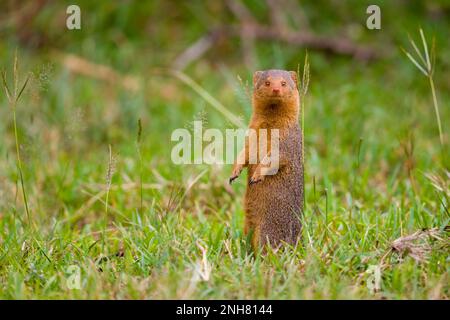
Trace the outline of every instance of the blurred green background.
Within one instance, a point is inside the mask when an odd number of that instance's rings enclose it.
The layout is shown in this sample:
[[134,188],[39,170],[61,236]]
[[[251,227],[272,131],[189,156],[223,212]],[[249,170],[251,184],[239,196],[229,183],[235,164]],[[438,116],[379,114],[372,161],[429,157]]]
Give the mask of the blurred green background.
[[[376,264],[393,239],[424,228],[444,228],[448,223],[448,145],[450,82],[450,2],[445,0],[425,1],[296,1],[292,0],[270,1],[21,1],[3,0],[0,5],[0,65],[11,85],[15,51],[19,59],[20,84],[29,73],[32,77],[16,110],[25,179],[34,223],[42,236],[40,248],[28,243],[31,253],[23,257],[23,240],[28,238],[15,161],[13,121],[3,90],[0,99],[0,243],[9,250],[2,252],[0,266],[4,298],[52,297],[111,298],[147,297],[272,298],[372,297],[363,285],[354,291],[347,290],[370,264]],[[252,112],[247,94],[253,71],[272,68],[302,71],[306,50],[310,61],[310,83],[304,106],[307,209],[305,213],[314,242],[324,254],[306,266],[306,277],[294,282],[284,264],[273,259],[255,276],[259,286],[242,289],[242,279],[232,273],[243,269],[243,277],[255,275],[255,265],[243,256],[239,263],[225,255],[222,239],[242,240],[242,196],[245,186],[243,177],[232,189],[226,185],[230,167],[176,166],[170,160],[172,130],[182,127],[190,128],[192,119],[203,119],[208,127],[225,128],[234,126],[196,92],[169,71],[174,68],[186,74],[246,124]],[[448,245],[435,252],[428,270],[411,263],[388,272],[379,298],[448,298]],[[419,28],[423,28],[429,47],[435,46],[434,78],[445,144],[441,146],[429,83],[400,48],[413,52],[408,35],[421,47]],[[187,266],[201,253],[195,243],[200,239],[205,240],[218,269],[210,283],[192,288],[182,280]],[[114,276],[106,279],[88,266],[96,257],[109,254],[125,249],[125,262],[110,261],[110,270],[135,277],[124,282],[131,287],[121,292]],[[65,266],[75,263],[82,264],[89,279],[83,292],[66,291],[52,276],[63,279]],[[104,218],[104,186],[108,163],[108,145],[112,146],[115,165],[110,201],[111,213]],[[366,7],[376,3],[381,9],[381,30],[366,29]],[[66,29],[67,7],[76,3],[81,9],[81,30]],[[107,248],[95,246],[105,218],[112,234]],[[139,290],[136,283],[152,275],[155,283]],[[142,219],[154,227],[133,232],[122,228],[142,226]],[[344,251],[335,248],[346,240],[355,244]],[[142,120],[142,138],[137,146],[138,118]],[[272,280],[274,289],[268,294],[263,283]],[[76,243],[81,250],[67,249],[67,243]],[[40,255],[44,250],[56,266]],[[145,184],[142,195],[138,191],[140,180]],[[142,196],[144,212],[137,210]]]

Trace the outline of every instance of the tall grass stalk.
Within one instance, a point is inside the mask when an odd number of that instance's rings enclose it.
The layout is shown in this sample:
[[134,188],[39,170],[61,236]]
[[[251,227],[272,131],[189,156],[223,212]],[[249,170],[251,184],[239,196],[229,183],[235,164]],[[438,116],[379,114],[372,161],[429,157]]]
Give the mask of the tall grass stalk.
[[[299,92],[300,94],[301,129],[302,143],[302,151],[301,149],[303,171],[305,171],[305,156],[304,149],[305,141],[304,137],[305,113],[304,111],[305,107],[305,98],[308,91],[310,78],[310,66],[308,56],[308,52],[306,51],[303,69],[301,84]],[[297,72],[297,76],[300,80],[300,66],[298,65]],[[303,190],[303,207],[305,207],[305,190]],[[303,178],[302,184],[304,189],[305,183],[305,178],[303,173],[302,180]]]
[[431,49],[431,59],[428,51],[428,47],[427,42],[422,29],[419,29],[423,47],[423,52],[421,52],[415,42],[409,37],[410,42],[420,61],[420,62],[409,52],[402,48],[403,51],[411,62],[413,63],[418,70],[428,78],[431,90],[433,101],[434,108],[436,116],[439,133],[440,141],[442,148],[444,145],[444,140],[442,128],[438,102],[434,82],[433,77],[435,62],[435,52],[434,39]]
[[29,207],[27,194],[24,181],[24,177],[22,164],[20,152],[20,146],[17,123],[17,118],[16,111],[18,103],[28,83],[30,77],[29,74],[21,87],[19,91],[19,85],[18,62],[17,51],[16,51],[14,60],[13,75],[13,92],[9,89],[6,78],[6,71],[2,69],[2,77],[3,85],[8,101],[8,102],[13,114],[13,121],[15,141],[16,155],[17,166],[18,170],[21,187],[22,194],[27,218],[29,227],[32,227],[31,213]]
[[114,174],[115,168],[115,161],[112,152],[112,148],[110,144],[109,146],[109,150],[108,167],[106,177],[106,188],[105,205],[104,209],[105,211],[104,222],[102,236],[102,246],[104,249],[105,241],[105,236],[107,223],[108,219],[109,199],[110,192],[112,183],[112,178]]
[[139,180],[140,186],[140,214],[144,213],[143,212],[143,181],[142,177],[143,173],[142,166],[142,158],[141,147],[142,127],[142,123],[140,117],[138,120],[138,128],[136,144],[139,159],[139,176],[140,182]]

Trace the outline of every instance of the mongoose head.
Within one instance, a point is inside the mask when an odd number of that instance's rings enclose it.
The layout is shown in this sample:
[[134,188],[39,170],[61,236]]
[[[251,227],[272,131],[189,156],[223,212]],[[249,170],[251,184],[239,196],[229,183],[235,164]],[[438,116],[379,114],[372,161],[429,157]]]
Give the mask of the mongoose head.
[[297,82],[297,74],[295,71],[275,70],[267,70],[263,71],[256,71],[253,76],[253,84],[254,86],[253,97],[256,107],[273,107],[279,105],[298,105],[299,97]]

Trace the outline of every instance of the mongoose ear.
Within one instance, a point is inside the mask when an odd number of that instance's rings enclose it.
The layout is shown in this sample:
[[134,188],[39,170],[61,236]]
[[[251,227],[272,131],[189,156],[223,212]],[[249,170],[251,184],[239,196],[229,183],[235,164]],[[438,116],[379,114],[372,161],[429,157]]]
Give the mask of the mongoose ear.
[[256,71],[255,73],[254,71],[253,78],[253,85],[255,88],[257,83],[261,77],[263,73],[263,71]]
[[298,90],[298,81],[297,72],[295,71],[289,71],[291,77],[294,82],[295,85]]

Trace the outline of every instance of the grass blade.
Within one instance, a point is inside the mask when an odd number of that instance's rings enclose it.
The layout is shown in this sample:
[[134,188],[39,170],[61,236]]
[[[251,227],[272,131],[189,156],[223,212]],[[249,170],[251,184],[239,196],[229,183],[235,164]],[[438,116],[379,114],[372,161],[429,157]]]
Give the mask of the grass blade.
[[138,121],[138,127],[137,142],[139,143],[141,142],[142,132],[142,125],[141,118],[139,118]]
[[421,60],[426,67],[427,63],[423,57],[420,51],[415,43],[415,42],[408,33],[408,37],[411,44],[414,49]]
[[195,91],[203,98],[212,106],[218,111],[220,112],[227,118],[235,125],[241,128],[245,128],[245,125],[242,120],[231,112],[222,104],[191,78],[184,73],[173,69],[170,73],[190,87]]
[[434,71],[436,55],[435,52],[435,38],[433,38],[431,50],[431,64],[432,68],[431,69],[430,74],[433,75]]
[[3,69],[1,73],[2,74],[2,78],[3,84],[8,100],[9,101],[11,102],[11,93],[7,84],[6,77],[6,73]]
[[428,74],[418,62],[413,58],[411,54],[404,49],[402,47],[402,49],[405,54],[422,73],[426,76],[428,76]]
[[438,127],[440,140],[441,146],[444,146],[444,141],[442,129],[440,116],[437,98],[435,90],[434,82],[432,77],[430,75],[429,80],[432,93],[433,103],[437,120]]
[[18,101],[27,85],[28,82],[30,78],[30,75],[28,75],[27,78],[24,83],[16,98],[16,101]]
[[425,55],[427,63],[428,70],[431,71],[431,64],[429,56],[428,51],[426,40],[422,29],[419,29],[422,40],[425,53]]
[[18,81],[18,62],[17,49],[16,47],[14,60],[13,73],[14,91],[14,97],[17,97]]

